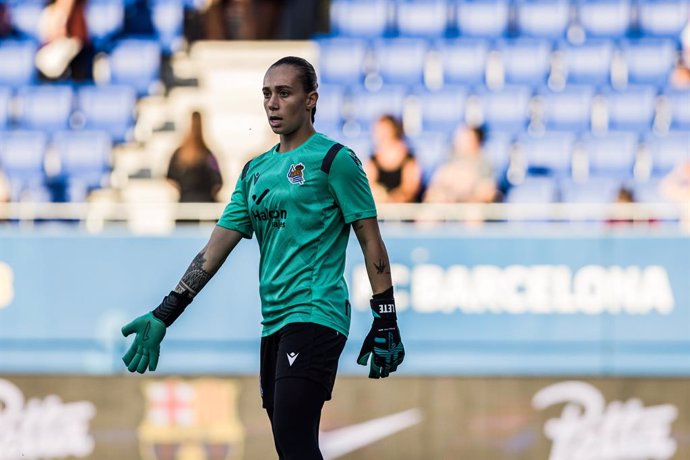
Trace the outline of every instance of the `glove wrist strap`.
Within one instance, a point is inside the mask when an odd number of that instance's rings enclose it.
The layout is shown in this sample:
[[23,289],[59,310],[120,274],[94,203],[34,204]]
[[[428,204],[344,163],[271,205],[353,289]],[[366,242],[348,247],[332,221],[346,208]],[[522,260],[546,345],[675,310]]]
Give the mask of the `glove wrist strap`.
[[168,327],[181,315],[187,306],[191,303],[192,299],[186,296],[180,294],[172,290],[169,295],[165,297],[159,306],[152,311],[152,314],[159,319]]
[[370,305],[375,322],[377,320],[397,321],[397,318],[395,302],[394,298],[391,296],[387,298],[372,298],[370,301]]

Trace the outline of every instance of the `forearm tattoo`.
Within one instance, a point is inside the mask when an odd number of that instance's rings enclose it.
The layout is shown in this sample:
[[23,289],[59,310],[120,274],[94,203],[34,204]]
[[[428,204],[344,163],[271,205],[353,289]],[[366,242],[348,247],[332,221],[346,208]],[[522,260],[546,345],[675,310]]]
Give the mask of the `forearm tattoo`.
[[374,263],[374,266],[376,269],[377,274],[390,274],[390,270],[388,270],[388,266],[386,262],[385,262],[381,259],[379,259],[378,263]]
[[205,251],[201,251],[193,260],[185,273],[175,288],[175,292],[185,295],[192,298],[206,285],[213,275],[209,273],[202,268],[206,260],[205,255]]

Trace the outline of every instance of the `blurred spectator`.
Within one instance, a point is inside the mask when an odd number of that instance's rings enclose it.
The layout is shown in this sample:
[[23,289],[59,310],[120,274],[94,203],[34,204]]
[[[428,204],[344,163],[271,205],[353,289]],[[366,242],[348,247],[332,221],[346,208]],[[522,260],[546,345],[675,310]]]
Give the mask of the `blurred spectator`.
[[10,185],[4,172],[0,168],[0,203],[8,203],[11,197],[10,194],[11,193],[10,189]]
[[[636,201],[632,190],[626,187],[622,186],[618,191],[617,196],[615,202],[617,204],[628,204],[635,203]],[[630,216],[622,217],[616,217],[617,212],[614,208],[613,213],[614,216],[606,220],[606,223],[611,226],[617,226],[621,225],[632,224],[634,221]]]
[[482,151],[482,146],[485,139],[485,132],[482,127],[474,126],[461,126],[456,131],[453,143],[453,152],[449,162],[441,166],[432,177],[424,197],[424,201],[430,203],[488,203],[493,202],[497,194],[497,190],[492,167]]
[[369,179],[374,198],[377,203],[408,203],[416,201],[421,183],[421,170],[405,140],[402,124],[394,117],[390,115],[383,115],[373,125],[374,153],[365,165],[365,170]]
[[201,114],[196,111],[192,113],[190,130],[180,146],[172,155],[169,165],[167,177],[180,192],[180,202],[216,202],[215,196],[222,186],[222,178],[217,160],[205,143],[202,130],[202,121]]
[[681,48],[676,67],[671,75],[671,85],[680,88],[685,88],[690,87],[690,22],[684,29],[681,35]]
[[669,173],[664,177],[660,183],[660,192],[663,197],[671,201],[678,203],[681,207],[681,212],[682,226],[686,231],[690,232],[690,159],[688,159],[679,164]]
[[93,46],[89,42],[85,11],[87,0],[51,0],[45,7],[41,16],[39,27],[43,41],[43,45],[36,56],[36,64],[43,77],[52,80],[67,78],[78,82],[92,80],[93,59],[95,54]]

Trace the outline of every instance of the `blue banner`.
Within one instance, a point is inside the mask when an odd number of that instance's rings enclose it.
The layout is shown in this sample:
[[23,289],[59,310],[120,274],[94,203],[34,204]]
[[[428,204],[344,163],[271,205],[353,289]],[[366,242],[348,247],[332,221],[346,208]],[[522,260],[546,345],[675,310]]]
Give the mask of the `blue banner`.
[[[383,225],[384,237],[391,259],[402,333],[408,355],[400,373],[430,375],[690,375],[690,238],[681,235],[607,234],[561,234],[554,236],[505,231],[479,234]],[[128,342],[119,335],[119,328],[130,319],[156,306],[177,281],[208,238],[211,229],[181,230],[169,237],[144,237],[114,232],[94,235],[72,232],[0,232],[0,372],[116,373],[125,370],[119,360]],[[260,326],[258,289],[258,251],[254,240],[241,243],[218,273],[168,333],[164,343],[159,373],[257,373]],[[346,272],[353,306],[351,334],[340,367],[343,373],[367,375],[354,361],[371,321],[367,300],[371,294],[359,246],[354,238],[348,247]]]

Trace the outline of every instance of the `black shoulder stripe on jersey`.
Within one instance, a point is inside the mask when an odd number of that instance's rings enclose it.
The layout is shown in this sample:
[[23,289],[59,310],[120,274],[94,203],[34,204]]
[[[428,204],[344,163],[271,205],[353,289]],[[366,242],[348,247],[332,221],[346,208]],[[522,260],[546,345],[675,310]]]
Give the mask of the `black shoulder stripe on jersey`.
[[244,166],[241,175],[241,179],[244,180],[248,171],[251,161],[250,159]]
[[336,154],[337,154],[344,145],[337,143],[330,148],[324,158],[321,166],[321,170],[327,174],[329,174],[330,170]]

